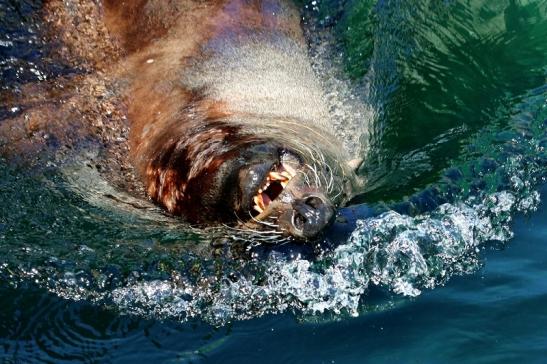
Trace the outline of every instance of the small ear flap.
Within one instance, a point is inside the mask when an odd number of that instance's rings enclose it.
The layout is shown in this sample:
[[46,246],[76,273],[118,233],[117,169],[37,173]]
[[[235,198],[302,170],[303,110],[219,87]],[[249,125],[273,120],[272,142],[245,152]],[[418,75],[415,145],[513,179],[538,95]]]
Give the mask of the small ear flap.
[[357,159],[353,159],[347,162],[347,164],[352,171],[356,172],[363,162],[363,159],[361,158],[355,158]]

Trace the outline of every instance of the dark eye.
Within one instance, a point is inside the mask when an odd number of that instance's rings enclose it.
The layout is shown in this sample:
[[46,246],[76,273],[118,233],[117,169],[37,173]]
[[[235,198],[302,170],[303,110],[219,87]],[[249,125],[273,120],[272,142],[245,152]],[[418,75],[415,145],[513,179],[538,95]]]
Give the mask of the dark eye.
[[303,162],[301,158],[295,153],[286,149],[281,149],[279,153],[279,160],[281,164],[283,166],[291,168],[295,170],[299,169],[302,166]]

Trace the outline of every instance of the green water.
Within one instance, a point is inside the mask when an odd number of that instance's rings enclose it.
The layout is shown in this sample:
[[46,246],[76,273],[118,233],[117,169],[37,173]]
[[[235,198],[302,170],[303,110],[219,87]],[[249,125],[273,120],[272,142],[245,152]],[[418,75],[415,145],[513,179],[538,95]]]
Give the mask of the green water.
[[[547,291],[544,281],[547,234],[545,206],[547,169],[547,1],[354,1],[321,1],[302,4],[304,24],[310,39],[310,54],[333,61],[339,72],[325,75],[346,86],[347,105],[357,102],[373,110],[369,116],[370,135],[362,139],[367,151],[360,172],[369,183],[351,206],[340,211],[348,223],[337,223],[327,235],[322,254],[303,247],[256,248],[257,260],[212,259],[207,253],[210,242],[157,210],[144,211],[103,198],[108,186],[85,165],[85,158],[31,170],[0,161],[0,360],[8,362],[151,362],[364,362],[543,362],[546,352],[547,333],[543,325]],[[27,82],[39,82],[43,74],[52,80],[66,69],[49,61],[47,44],[40,44],[38,10],[42,2],[0,0],[0,72],[2,89],[13,89]],[[14,112],[0,104],[0,123]]]
[[347,4],[335,30],[346,53],[346,67],[349,75],[356,80],[369,77],[371,85],[371,100],[380,111],[376,136],[372,142],[375,153],[368,159],[369,163],[363,172],[373,176],[369,199],[398,199],[438,179],[440,172],[460,156],[468,139],[483,128],[493,125],[497,128],[506,127],[512,112],[511,108],[529,90],[545,84],[547,45],[546,4],[542,1],[472,1],[468,2],[448,1],[352,1]]

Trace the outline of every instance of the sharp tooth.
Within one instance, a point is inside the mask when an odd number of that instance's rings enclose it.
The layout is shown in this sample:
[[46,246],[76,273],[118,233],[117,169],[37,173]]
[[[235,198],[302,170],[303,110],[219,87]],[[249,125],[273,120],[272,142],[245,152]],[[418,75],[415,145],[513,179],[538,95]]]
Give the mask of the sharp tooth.
[[287,182],[289,181],[281,181],[280,183],[284,189],[287,185],[289,183]]
[[264,210],[259,207],[260,206],[254,205],[253,207],[257,212],[262,213]]
[[263,210],[265,209],[265,204],[261,193],[253,198],[253,200],[257,206]]
[[276,180],[285,180],[287,177],[280,173],[273,171],[271,172],[270,172],[269,176],[274,178]]

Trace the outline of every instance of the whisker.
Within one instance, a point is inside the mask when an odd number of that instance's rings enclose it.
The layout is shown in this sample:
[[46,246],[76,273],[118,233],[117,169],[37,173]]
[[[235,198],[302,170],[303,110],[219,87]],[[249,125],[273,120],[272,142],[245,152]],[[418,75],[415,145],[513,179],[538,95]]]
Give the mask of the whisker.
[[282,241],[278,244],[276,245],[280,246],[283,246],[293,241],[289,239],[284,239],[286,240]]
[[249,229],[243,229],[227,226],[229,225],[222,225],[226,228],[230,230],[235,231],[246,233],[251,233],[261,235],[283,235],[283,232],[273,231],[272,230],[264,231]]
[[[328,193],[329,180],[328,180],[326,175],[325,173],[321,173],[320,176],[321,177],[324,179],[325,183],[325,185]],[[323,170],[326,168],[327,168],[329,167],[324,167]],[[315,167],[318,168],[320,167]]]
[[276,228],[280,227],[279,226],[279,225],[271,223],[269,223],[265,221],[256,219],[250,212],[249,215],[254,222],[261,224],[265,226]]
[[304,177],[305,182],[308,187],[311,187],[311,182],[307,174],[302,171],[299,171],[299,173],[302,173]]
[[313,166],[313,171],[315,175],[316,182],[318,187],[322,187],[322,184],[319,173],[318,172],[317,166],[315,163]]
[[334,200],[339,197],[342,193],[342,190],[340,190],[332,199]]
[[334,175],[332,169],[333,168],[329,168],[329,173],[330,177],[329,181],[327,185],[327,192],[330,193],[332,192],[334,185]]
[[314,174],[315,183],[317,187],[319,187],[321,186],[320,182],[316,169],[308,164],[306,164],[306,167],[310,169]]

